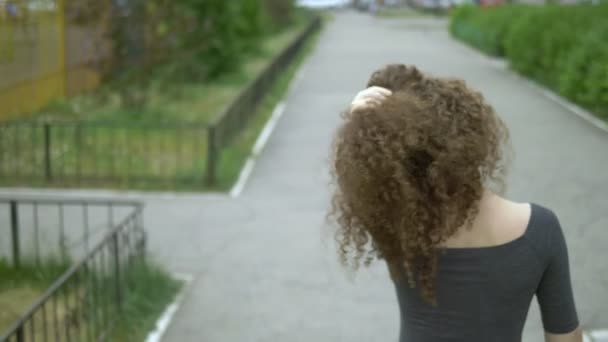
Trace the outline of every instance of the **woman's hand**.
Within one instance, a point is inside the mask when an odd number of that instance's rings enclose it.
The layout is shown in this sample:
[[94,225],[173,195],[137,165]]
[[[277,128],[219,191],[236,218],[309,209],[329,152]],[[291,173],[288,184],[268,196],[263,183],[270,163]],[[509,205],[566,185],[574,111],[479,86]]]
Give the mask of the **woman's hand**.
[[357,109],[373,106],[380,105],[382,101],[386,99],[388,96],[392,95],[392,91],[388,89],[381,87],[373,86],[361,91],[356,95],[351,104],[351,112]]

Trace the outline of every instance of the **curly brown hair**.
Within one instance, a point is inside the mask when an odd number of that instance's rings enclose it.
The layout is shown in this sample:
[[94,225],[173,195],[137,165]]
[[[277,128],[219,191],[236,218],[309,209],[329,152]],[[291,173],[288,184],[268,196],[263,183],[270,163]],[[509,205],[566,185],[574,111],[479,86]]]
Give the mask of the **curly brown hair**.
[[436,306],[435,282],[441,245],[461,227],[469,227],[478,212],[478,204],[485,188],[497,185],[503,189],[506,163],[503,152],[508,143],[508,132],[504,124],[480,93],[469,89],[462,80],[435,78],[421,73],[415,66],[389,65],[374,73],[367,85],[388,88],[394,93],[380,104],[345,112],[344,123],[337,133],[333,146],[332,171],[336,187],[329,216],[337,225],[336,237],[341,263],[356,269],[363,263],[366,267],[375,259],[385,259],[391,269],[405,275],[412,288],[419,284],[422,297]]

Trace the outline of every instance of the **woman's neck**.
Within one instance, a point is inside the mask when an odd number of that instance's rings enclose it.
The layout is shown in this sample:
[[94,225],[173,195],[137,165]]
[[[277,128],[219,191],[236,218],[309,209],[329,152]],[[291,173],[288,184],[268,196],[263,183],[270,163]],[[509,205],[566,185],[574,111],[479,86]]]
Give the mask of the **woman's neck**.
[[504,199],[493,192],[489,190],[485,190],[478,204],[478,213],[469,226],[463,226],[458,229],[455,234],[446,240],[443,246],[450,248],[467,248],[486,247],[503,244],[515,239],[523,234],[525,231],[530,214],[530,205],[525,203],[517,203]]

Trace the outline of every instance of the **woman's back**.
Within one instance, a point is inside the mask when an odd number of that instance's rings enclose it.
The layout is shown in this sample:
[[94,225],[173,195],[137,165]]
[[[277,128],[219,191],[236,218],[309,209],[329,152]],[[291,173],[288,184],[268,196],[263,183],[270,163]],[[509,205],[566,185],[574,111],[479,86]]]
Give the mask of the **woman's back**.
[[386,260],[396,285],[402,316],[401,342],[467,341],[519,342],[532,297],[538,295],[548,342],[581,341],[570,282],[566,244],[558,221],[551,211],[536,205],[518,204],[501,198],[510,153],[508,128],[479,92],[471,89],[461,80],[432,77],[411,66],[389,65],[372,74],[368,83],[368,90],[360,93],[344,116],[344,122],[336,134],[333,152],[333,174],[336,182],[331,215],[337,224],[336,237],[340,259],[346,265],[356,268],[377,259]]
[[401,341],[433,342],[438,341],[503,341],[507,342],[520,341],[523,327],[532,298],[536,293],[542,312],[545,331],[556,334],[567,333],[577,328],[578,324],[569,275],[567,250],[558,220],[550,210],[537,205],[531,205],[531,212],[527,226],[523,234],[515,239],[496,246],[468,248],[446,248],[439,258],[439,270],[436,281],[437,306],[431,305],[421,297],[419,289],[410,287],[404,275],[396,271],[392,271],[401,310]]

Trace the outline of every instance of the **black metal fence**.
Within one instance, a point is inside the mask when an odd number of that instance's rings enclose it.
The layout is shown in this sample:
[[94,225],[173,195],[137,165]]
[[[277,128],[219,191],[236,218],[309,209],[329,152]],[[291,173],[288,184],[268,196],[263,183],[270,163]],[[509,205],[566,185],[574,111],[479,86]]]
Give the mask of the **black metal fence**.
[[58,184],[130,186],[136,184],[168,187],[193,186],[216,186],[221,153],[243,129],[255,112],[255,108],[259,105],[281,74],[290,66],[307,40],[321,25],[321,19],[316,17],[299,37],[287,48],[253,81],[246,87],[232,104],[211,123],[197,124],[174,124],[150,125],[114,123],[34,121],[16,122],[0,124],[0,179],[11,184],[18,183],[39,185]]
[[178,184],[201,184],[204,179],[207,138],[207,125],[143,125],[83,122],[40,122],[32,121],[0,125],[0,178],[28,184],[59,184],[63,183],[82,184],[130,184],[134,182],[171,185]]
[[[132,282],[139,266],[144,264],[146,238],[142,220],[143,205],[136,202],[125,202],[76,199],[56,200],[33,198],[1,197],[0,203],[8,207],[14,246],[19,246],[19,240],[14,240],[15,232],[20,232],[22,219],[19,215],[25,212],[32,213],[29,222],[41,222],[49,215],[50,211],[43,215],[38,211],[23,210],[24,207],[56,209],[59,214],[80,207],[84,214],[88,208],[102,208],[111,224],[109,228],[101,230],[96,240],[89,234],[85,241],[97,240],[94,244],[85,247],[87,252],[58,279],[50,287],[4,335],[0,335],[0,341],[16,342],[33,341],[101,341],[108,340],[125,301],[128,297]],[[102,219],[84,215],[86,219],[82,221],[82,217],[76,218],[75,222],[82,222],[82,231],[86,232],[91,223]],[[13,249],[13,263],[19,268],[19,249]],[[69,215],[57,216],[66,219]],[[117,215],[119,210],[125,215]],[[70,234],[63,233],[64,238]]]
[[306,42],[321,26],[321,21],[320,17],[315,17],[305,31],[271,63],[257,78],[246,87],[232,104],[212,124],[209,129],[209,145],[207,179],[208,183],[213,184],[215,180],[219,147],[227,145],[243,128],[247,124],[249,117],[255,112],[251,109],[254,108],[260,103],[279,77],[290,65],[301,50]]

